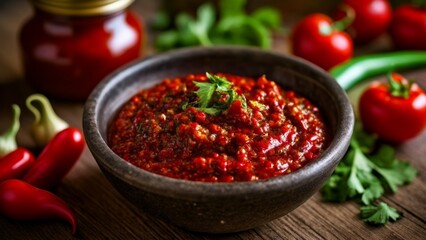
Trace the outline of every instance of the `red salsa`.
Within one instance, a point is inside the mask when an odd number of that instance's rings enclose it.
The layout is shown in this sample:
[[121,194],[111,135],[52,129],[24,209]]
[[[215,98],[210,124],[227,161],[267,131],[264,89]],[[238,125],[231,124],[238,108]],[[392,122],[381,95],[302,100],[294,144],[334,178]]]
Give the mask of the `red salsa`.
[[269,178],[293,172],[319,157],[327,146],[329,137],[327,127],[322,118],[319,109],[308,100],[292,91],[282,89],[274,82],[261,75],[258,79],[226,74],[217,74],[218,77],[225,77],[232,85],[232,89],[240,96],[218,114],[212,114],[190,103],[199,100],[200,96],[196,94],[201,82],[209,82],[205,74],[191,75],[185,77],[168,79],[149,89],[142,90],[123,105],[113,120],[108,130],[108,143],[114,152],[130,163],[151,172],[174,178],[198,181],[219,182],[250,181]]

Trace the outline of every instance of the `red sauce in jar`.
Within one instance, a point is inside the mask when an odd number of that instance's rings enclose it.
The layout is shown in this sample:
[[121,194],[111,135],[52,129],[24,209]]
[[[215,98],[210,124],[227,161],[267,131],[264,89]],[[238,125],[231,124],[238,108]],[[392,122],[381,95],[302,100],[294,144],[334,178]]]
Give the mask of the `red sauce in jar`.
[[25,79],[34,89],[51,97],[68,100],[85,100],[96,85],[105,77],[113,71],[127,63],[141,57],[143,35],[141,21],[126,7],[134,0],[92,0],[90,5],[83,1],[65,1],[53,0],[49,1],[33,0],[32,2],[35,8],[34,14],[22,27],[20,35],[21,49]]
[[167,79],[150,89],[142,90],[123,105],[113,120],[108,131],[108,143],[113,151],[127,161],[141,168],[151,172],[174,178],[198,181],[217,182],[249,181],[269,178],[293,172],[319,157],[328,144],[327,126],[322,119],[319,109],[308,100],[292,91],[282,89],[275,82],[268,80],[263,76],[257,79],[227,74],[217,74],[225,77],[230,81],[238,94],[243,94],[248,107],[244,108],[240,100],[234,101],[229,108],[216,116],[208,114],[190,106],[183,110],[182,106],[193,99],[198,87],[194,85],[193,81],[203,82],[208,80],[205,75],[191,75],[181,78]]

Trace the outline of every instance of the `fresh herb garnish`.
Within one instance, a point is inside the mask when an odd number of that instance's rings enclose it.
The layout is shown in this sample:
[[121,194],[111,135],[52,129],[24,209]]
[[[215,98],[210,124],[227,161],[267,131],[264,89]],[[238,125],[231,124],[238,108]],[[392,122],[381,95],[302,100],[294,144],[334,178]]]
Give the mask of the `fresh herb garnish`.
[[242,95],[239,95],[232,86],[232,83],[230,82],[224,77],[213,75],[206,73],[206,75],[209,81],[207,82],[200,82],[196,81],[192,82],[198,87],[198,90],[194,92],[197,96],[197,101],[189,103],[185,103],[182,105],[182,109],[186,109],[188,106],[192,106],[199,110],[211,115],[216,115],[229,108],[232,103],[237,100],[241,101],[243,108],[247,108],[246,98]]
[[195,18],[186,13],[179,13],[174,20],[164,13],[159,14],[154,27],[162,32],[156,36],[155,42],[157,50],[163,51],[180,47],[199,45],[206,46],[224,44],[250,45],[265,48],[271,48],[272,42],[271,31],[278,29],[281,25],[281,17],[278,10],[270,7],[260,7],[250,14],[246,13],[244,7],[247,0],[220,0],[217,14],[211,2],[203,4],[197,9],[197,13]]
[[373,225],[382,225],[386,224],[389,220],[394,221],[395,221],[401,217],[399,213],[394,208],[390,207],[385,203],[381,202],[377,206],[373,205],[363,206],[360,209],[360,217],[366,222]]
[[[395,149],[389,145],[378,143],[376,137],[368,134],[361,130],[361,126],[357,124],[352,138],[348,152],[336,168],[332,175],[321,190],[324,201],[342,202],[348,200],[358,200],[363,205],[364,213],[362,216],[367,216],[367,212],[375,209],[372,203],[380,198],[386,191],[395,192],[401,185],[409,183],[416,177],[417,171],[407,162],[403,162],[395,157]],[[391,208],[385,208],[383,203],[379,203],[378,214],[385,214],[382,212],[389,212]],[[384,218],[370,215],[375,220]],[[390,218],[395,218],[396,214],[389,214]],[[388,220],[379,222],[385,224]],[[368,220],[367,223],[375,222]]]

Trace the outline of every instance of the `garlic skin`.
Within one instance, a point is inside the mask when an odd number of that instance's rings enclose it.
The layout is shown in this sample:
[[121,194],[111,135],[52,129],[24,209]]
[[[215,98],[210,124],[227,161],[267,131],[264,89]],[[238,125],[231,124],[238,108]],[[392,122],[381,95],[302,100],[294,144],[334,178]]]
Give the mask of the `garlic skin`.
[[34,140],[35,144],[39,147],[44,147],[56,134],[69,126],[69,124],[62,119],[57,116],[52,107],[50,102],[44,95],[40,94],[31,94],[26,100],[26,105],[28,109],[32,112],[35,118],[33,125],[31,129],[31,134]]
[[1,135],[0,136],[0,157],[2,157],[13,151],[17,149],[17,145],[16,136],[20,128],[20,123],[19,119],[20,117],[21,111],[19,106],[15,104],[12,105],[13,115],[13,120],[11,126]]

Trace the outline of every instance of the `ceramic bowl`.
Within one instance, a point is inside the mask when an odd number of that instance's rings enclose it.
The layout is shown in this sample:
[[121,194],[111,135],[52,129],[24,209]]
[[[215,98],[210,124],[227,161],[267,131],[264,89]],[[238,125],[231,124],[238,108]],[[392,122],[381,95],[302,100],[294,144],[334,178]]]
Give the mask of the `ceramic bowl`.
[[[301,205],[320,189],[344,155],[348,147],[353,130],[354,120],[353,111],[345,92],[328,73],[308,62],[295,57],[247,47],[215,47],[209,48],[197,47],[177,50],[142,59],[115,72],[102,81],[93,91],[85,104],[83,118],[83,128],[88,147],[104,174],[110,182],[128,201],[149,214],[188,230],[200,232],[218,233],[237,232],[253,228],[285,215]],[[291,89],[308,98],[320,108],[326,121],[331,128],[332,140],[329,146],[319,158],[291,174],[260,181],[228,183],[207,183],[175,179],[151,173],[130,164],[114,153],[107,145],[107,128],[112,118],[121,106],[132,96],[142,89],[151,87],[165,78],[180,77],[192,73],[204,73],[217,72],[256,77],[266,74],[267,78],[276,82],[284,88]]]

